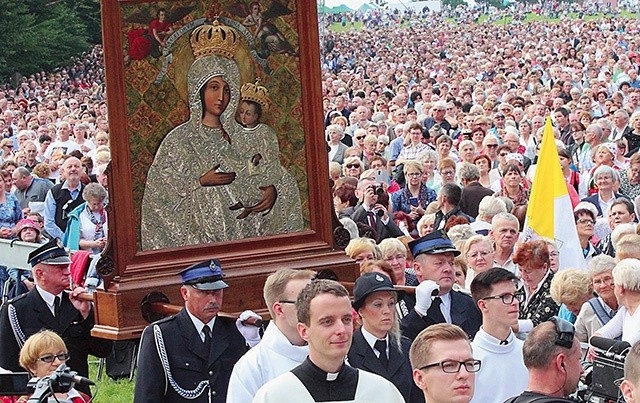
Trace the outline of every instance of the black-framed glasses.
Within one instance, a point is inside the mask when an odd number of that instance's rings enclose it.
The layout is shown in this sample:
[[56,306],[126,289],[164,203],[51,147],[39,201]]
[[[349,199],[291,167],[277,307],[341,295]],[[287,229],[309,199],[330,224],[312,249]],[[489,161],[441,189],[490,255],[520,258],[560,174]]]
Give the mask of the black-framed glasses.
[[49,364],[54,362],[56,358],[58,361],[63,362],[67,361],[69,358],[69,354],[67,353],[56,354],[58,355],[49,354],[42,357],[38,358],[38,360]]
[[563,319],[556,316],[553,316],[548,320],[555,324],[556,335],[555,344],[562,347],[569,349],[573,348],[573,343],[575,331],[575,326],[568,321]]
[[418,368],[421,370],[425,370],[434,367],[440,367],[443,372],[448,373],[458,373],[463,365],[468,373],[475,373],[479,371],[481,367],[481,361],[472,359],[471,360],[463,361],[446,360],[441,362],[431,364]]
[[361,140],[365,138],[367,136],[357,136],[355,137],[357,140]]
[[347,164],[346,167],[349,168],[360,168],[360,165],[358,164]]
[[515,293],[517,294],[507,294],[492,296],[482,298],[482,300],[501,299],[504,304],[509,305],[513,302],[514,298],[515,299],[521,304],[524,300],[524,294],[520,293]]
[[279,300],[278,302],[281,304],[295,304],[295,301],[289,300]]

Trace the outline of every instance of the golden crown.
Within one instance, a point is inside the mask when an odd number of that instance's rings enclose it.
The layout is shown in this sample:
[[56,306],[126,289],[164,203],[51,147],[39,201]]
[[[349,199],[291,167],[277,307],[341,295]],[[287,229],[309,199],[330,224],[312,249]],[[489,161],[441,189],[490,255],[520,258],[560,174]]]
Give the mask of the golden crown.
[[246,83],[242,85],[241,90],[241,99],[245,101],[252,101],[257,103],[261,105],[263,112],[268,108],[269,104],[269,97],[267,88],[262,85],[261,81],[258,77],[255,83]]
[[230,59],[233,58],[235,51],[240,43],[240,34],[233,28],[227,26],[221,25],[217,19],[210,25],[203,25],[194,29],[191,35],[191,45],[193,52],[195,58],[211,55],[219,55]]

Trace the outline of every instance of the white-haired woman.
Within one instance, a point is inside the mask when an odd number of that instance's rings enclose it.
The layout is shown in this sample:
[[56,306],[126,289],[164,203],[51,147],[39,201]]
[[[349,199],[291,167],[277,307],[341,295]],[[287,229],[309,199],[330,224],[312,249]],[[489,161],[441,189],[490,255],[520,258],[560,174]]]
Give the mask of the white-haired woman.
[[341,142],[345,135],[343,130],[341,126],[336,124],[332,124],[327,127],[325,131],[326,139],[330,149],[328,154],[329,160],[341,164],[343,163],[345,156],[345,151],[347,150],[348,146]]
[[618,303],[613,288],[613,278],[612,271],[616,264],[615,260],[611,256],[605,255],[600,255],[593,258],[589,264],[588,274],[590,278],[592,287],[596,295],[583,304],[575,322],[576,336],[582,342],[586,343],[594,333],[611,320],[616,314],[618,307]]
[[593,334],[595,335],[613,339],[620,337],[622,341],[626,341],[633,345],[640,340],[640,311],[638,308],[640,305],[640,260],[636,259],[624,259],[618,263],[612,272],[613,276],[613,290],[620,307],[614,317],[605,325]]

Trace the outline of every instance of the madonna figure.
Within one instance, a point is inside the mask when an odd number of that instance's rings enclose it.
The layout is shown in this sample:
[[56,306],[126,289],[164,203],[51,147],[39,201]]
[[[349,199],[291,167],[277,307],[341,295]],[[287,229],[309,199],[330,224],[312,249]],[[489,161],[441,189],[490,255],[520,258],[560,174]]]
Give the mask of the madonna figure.
[[191,35],[191,44],[195,58],[188,72],[188,96],[190,111],[189,120],[175,128],[163,139],[149,170],[142,204],[141,239],[143,249],[160,249],[299,231],[303,229],[299,191],[292,175],[280,165],[277,139],[274,130],[247,130],[234,120],[240,99],[240,74],[233,55],[241,37],[233,28],[219,25],[217,21],[212,25],[197,27]]

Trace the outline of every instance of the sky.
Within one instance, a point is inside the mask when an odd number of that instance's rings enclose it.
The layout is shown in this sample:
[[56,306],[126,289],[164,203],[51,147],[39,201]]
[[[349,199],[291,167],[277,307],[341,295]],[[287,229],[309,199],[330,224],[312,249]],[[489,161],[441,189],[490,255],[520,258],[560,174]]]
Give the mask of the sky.
[[[350,8],[353,9],[358,9],[361,5],[365,3],[369,3],[369,1],[361,0],[325,0],[325,5],[328,7],[334,7],[339,5],[344,4]],[[322,0],[318,0],[319,4]]]

